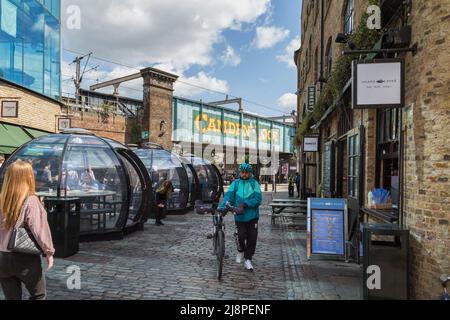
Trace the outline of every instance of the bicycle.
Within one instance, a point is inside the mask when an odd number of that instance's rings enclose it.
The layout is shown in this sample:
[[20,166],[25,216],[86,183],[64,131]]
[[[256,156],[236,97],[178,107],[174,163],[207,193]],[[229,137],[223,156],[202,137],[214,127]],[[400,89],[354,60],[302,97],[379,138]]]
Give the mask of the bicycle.
[[217,210],[218,205],[216,203],[211,207],[207,207],[201,202],[197,200],[195,207],[196,213],[202,215],[209,214],[213,214],[213,229],[214,231],[212,236],[214,253],[216,257],[217,267],[217,278],[220,282],[222,278],[223,267],[223,263],[225,255],[225,229],[224,218],[228,212],[232,212],[235,214],[241,214],[241,208],[235,208],[227,204],[225,210]]
[[441,300],[445,300],[446,301],[450,300],[450,296],[447,290],[447,285],[450,280],[450,276],[443,274],[440,278],[441,283],[443,287],[443,293],[441,297]]

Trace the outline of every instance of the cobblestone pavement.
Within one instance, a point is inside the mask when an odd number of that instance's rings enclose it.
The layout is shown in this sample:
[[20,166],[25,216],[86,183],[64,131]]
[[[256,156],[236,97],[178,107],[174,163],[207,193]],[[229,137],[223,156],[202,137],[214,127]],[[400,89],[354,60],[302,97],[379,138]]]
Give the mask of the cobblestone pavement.
[[[212,241],[206,238],[206,234],[211,232],[212,220],[211,216],[199,216],[192,213],[182,216],[168,216],[163,227],[157,227],[150,223],[146,225],[145,231],[132,234],[121,241],[82,243],[78,254],[68,259],[57,259],[53,270],[47,273],[47,282],[49,299],[56,300],[118,299],[123,300],[149,299],[178,300],[191,299],[195,300],[212,299],[250,300],[343,299],[360,299],[360,269],[357,265],[331,261],[306,261],[306,234],[304,226],[293,224],[289,221],[282,221],[275,226],[270,225],[268,204],[272,198],[272,193],[265,193],[262,207],[258,246],[254,260],[255,272],[249,272],[235,262],[234,225],[232,216],[226,217],[226,248],[228,256],[225,262],[223,280],[220,284],[215,277],[216,267],[212,249]],[[68,267],[73,265],[79,266],[81,270],[81,290],[67,290]],[[276,196],[285,197],[284,193]]]

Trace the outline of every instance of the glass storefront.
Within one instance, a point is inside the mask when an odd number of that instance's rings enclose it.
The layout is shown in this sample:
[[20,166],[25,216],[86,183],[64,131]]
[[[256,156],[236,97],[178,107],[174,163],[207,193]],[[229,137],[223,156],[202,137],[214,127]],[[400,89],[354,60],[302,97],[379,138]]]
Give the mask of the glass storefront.
[[60,0],[0,0],[0,77],[56,99],[61,97],[61,56],[60,37],[61,33],[60,20]]

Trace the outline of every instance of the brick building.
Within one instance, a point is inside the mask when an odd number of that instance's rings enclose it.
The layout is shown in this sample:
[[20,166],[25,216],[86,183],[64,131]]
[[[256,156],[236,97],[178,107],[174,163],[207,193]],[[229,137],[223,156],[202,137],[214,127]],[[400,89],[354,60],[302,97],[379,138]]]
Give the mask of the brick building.
[[[415,1],[323,0],[304,0],[301,21],[302,30],[301,49],[294,54],[298,70],[298,113],[305,128],[297,138],[300,143],[305,135],[319,137],[320,153],[303,153],[302,164],[304,168],[305,184],[323,196],[347,198],[349,202],[350,216],[362,215],[366,221],[405,224],[410,230],[410,271],[411,297],[418,299],[436,299],[441,291],[439,275],[450,272],[450,192],[450,145],[450,135],[447,129],[450,124],[450,56],[445,53],[448,48],[450,21],[450,0]],[[411,40],[407,47],[417,46],[417,52],[400,53],[397,57],[405,59],[405,107],[401,109],[392,108],[352,110],[352,96],[351,65],[342,63],[342,50],[349,50],[348,44],[337,43],[343,38],[352,39],[353,34],[363,33],[363,37],[378,36],[372,47],[376,49],[387,48],[385,30],[411,26]],[[391,191],[393,206],[392,210],[368,210],[368,193],[375,188],[385,188]],[[377,4],[381,9],[383,31],[360,31],[366,24],[365,10],[372,4]],[[336,79],[341,81],[338,92],[333,92],[331,103],[320,109],[329,88],[336,88]],[[372,54],[361,58],[371,59],[394,58],[394,54],[380,55]]]
[[[61,112],[62,103],[49,97],[36,92],[16,84],[0,78],[0,101],[2,108],[2,112],[0,116],[1,121],[4,122],[26,126],[53,133],[58,131],[57,124],[57,118],[62,115]],[[14,109],[16,106],[17,114],[7,114],[9,108]]]
[[56,100],[47,96],[4,79],[0,78],[0,154],[8,155],[23,144],[35,138],[45,134],[58,132],[58,119],[63,116],[61,112],[63,104]]

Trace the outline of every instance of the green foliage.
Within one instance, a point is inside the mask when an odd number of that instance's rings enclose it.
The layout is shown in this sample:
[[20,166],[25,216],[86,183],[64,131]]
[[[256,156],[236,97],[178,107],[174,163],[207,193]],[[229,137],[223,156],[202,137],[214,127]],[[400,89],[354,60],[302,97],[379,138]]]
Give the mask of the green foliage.
[[103,123],[107,123],[109,118],[113,113],[114,109],[114,106],[107,104],[103,104],[100,106],[100,110],[99,113]]
[[140,123],[137,123],[139,122],[135,120],[131,122],[130,126],[131,126],[130,132],[131,138],[130,136],[131,142],[131,144],[135,144],[139,145],[141,142],[141,135],[142,129]]

